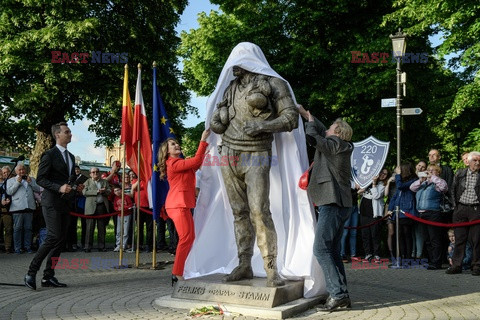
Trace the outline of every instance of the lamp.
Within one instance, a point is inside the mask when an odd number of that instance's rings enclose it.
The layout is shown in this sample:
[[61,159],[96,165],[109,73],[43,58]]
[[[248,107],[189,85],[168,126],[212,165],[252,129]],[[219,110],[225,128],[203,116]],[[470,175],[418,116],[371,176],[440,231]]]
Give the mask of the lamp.
[[[397,167],[400,168],[401,162],[401,117],[402,113],[401,106],[401,99],[402,95],[401,90],[402,84],[401,59],[405,53],[406,47],[406,34],[403,33],[400,27],[398,31],[395,35],[390,35],[390,39],[392,40],[393,51],[393,55],[397,62],[397,66],[396,70],[397,80],[396,114],[397,134]],[[396,211],[396,255],[397,259],[395,268],[401,268],[400,264],[399,239],[399,219],[400,209],[397,205],[395,209]]]
[[398,60],[400,58],[405,54],[406,48],[406,34],[403,33],[399,27],[399,31],[394,35],[390,35],[390,39],[392,40],[393,52],[393,54],[394,58]]

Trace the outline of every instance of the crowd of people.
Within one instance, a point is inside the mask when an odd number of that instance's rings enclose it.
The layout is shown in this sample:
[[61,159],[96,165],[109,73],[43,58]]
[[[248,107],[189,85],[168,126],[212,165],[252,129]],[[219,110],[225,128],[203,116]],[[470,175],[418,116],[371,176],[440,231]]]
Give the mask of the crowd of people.
[[[344,263],[361,260],[375,261],[386,255],[401,267],[409,267],[402,260],[408,261],[415,260],[422,263],[429,270],[438,270],[448,266],[445,273],[450,274],[460,273],[464,270],[471,269],[471,275],[480,275],[479,246],[478,239],[479,225],[461,226],[450,228],[436,224],[462,223],[480,219],[479,211],[480,183],[477,179],[480,167],[480,153],[475,151],[462,153],[463,167],[454,174],[451,168],[440,163],[441,156],[439,150],[433,148],[428,154],[428,160],[418,160],[415,166],[411,163],[402,163],[391,176],[387,168],[382,169],[379,175],[375,177],[369,187],[362,189],[352,184],[352,191],[354,203],[346,226],[355,228],[344,229],[341,245],[341,255]],[[360,229],[363,248],[357,248],[356,230]],[[395,230],[398,230],[399,248],[399,256],[396,252]],[[426,220],[420,221],[412,219],[408,214]],[[357,253],[363,249],[363,256]],[[350,255],[346,254],[348,248]]]
[[[121,211],[122,191],[120,168],[120,161],[115,161],[110,171],[102,174],[97,167],[91,167],[89,171],[90,178],[84,182],[85,188],[80,192],[76,192],[74,196],[74,205],[69,212],[89,216],[93,218],[83,218],[69,213],[65,244],[61,250],[71,252],[82,250],[90,253],[93,247],[102,252],[110,250],[119,251],[120,247],[120,214],[102,218],[95,218],[98,216]],[[36,183],[36,179],[28,174],[28,169],[23,162],[18,162],[12,170],[10,166],[4,166],[0,177],[1,195],[0,240],[4,245],[1,252],[18,254],[27,253],[34,253],[40,246],[46,235],[46,225],[42,210],[42,193],[44,189]],[[124,250],[132,250],[134,226],[134,209],[137,202],[136,196],[138,179],[134,171],[128,170],[124,178],[124,224],[122,245]],[[140,218],[141,226],[140,249],[145,252],[151,252],[153,245],[153,225],[146,193],[141,187],[141,214]],[[157,248],[175,254],[178,238],[173,221],[164,214],[159,222]],[[113,222],[115,233],[115,247],[111,249],[105,239],[107,226]],[[79,165],[74,165],[75,177],[82,175]],[[93,244],[95,229],[97,230],[97,243]],[[168,226],[168,235],[166,232]]]

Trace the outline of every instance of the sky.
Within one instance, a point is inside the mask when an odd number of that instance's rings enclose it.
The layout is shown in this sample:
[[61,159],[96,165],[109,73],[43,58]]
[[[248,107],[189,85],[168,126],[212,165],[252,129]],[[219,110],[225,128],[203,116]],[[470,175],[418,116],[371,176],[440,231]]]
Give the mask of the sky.
[[[68,147],[69,151],[80,158],[83,161],[95,161],[101,164],[105,162],[105,147],[94,147],[94,141],[97,139],[95,134],[88,131],[88,126],[94,122],[84,119],[81,121],[76,121],[74,125],[70,120],[68,123],[73,135],[72,140]],[[179,34],[183,30],[198,29],[197,17],[198,13],[203,12],[209,13],[212,10],[218,10],[218,6],[212,4],[207,0],[191,0],[181,17],[181,21],[176,29]],[[206,110],[206,105],[207,97],[199,97],[192,91],[190,104],[196,107],[199,112],[199,117],[192,115],[188,115],[186,120],[182,121],[185,127],[193,127],[205,120]]]

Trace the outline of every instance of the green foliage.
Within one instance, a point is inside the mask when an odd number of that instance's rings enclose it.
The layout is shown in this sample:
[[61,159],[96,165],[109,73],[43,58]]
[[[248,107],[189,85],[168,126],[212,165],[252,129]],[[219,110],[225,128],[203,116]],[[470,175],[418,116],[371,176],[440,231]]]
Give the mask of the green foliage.
[[[29,125],[23,126],[29,136],[24,141],[32,147],[34,129],[48,133],[52,124],[65,120],[78,120],[86,117],[95,123],[89,127],[100,138],[95,144],[110,145],[120,136],[124,65],[120,63],[92,63],[91,51],[100,51],[104,53],[127,53],[130,68],[129,79],[131,96],[135,97],[134,86],[137,75],[137,62],[143,65],[142,83],[148,118],[151,119],[152,83],[152,63],[156,60],[158,67],[158,85],[171,119],[183,119],[188,111],[194,111],[193,107],[188,105],[189,95],[185,87],[179,82],[180,73],[176,66],[178,62],[176,51],[180,41],[174,29],[188,0],[157,1],[153,0],[133,0],[93,1],[89,0],[69,1],[53,0],[49,1],[5,0],[0,7],[0,104],[3,108],[0,127],[17,118],[22,118]],[[88,63],[52,63],[52,50],[64,53],[89,53]],[[181,123],[177,122],[172,125],[177,132],[181,132]],[[15,146],[19,140],[10,140]]]
[[[396,65],[391,58],[391,41],[388,36],[398,28],[397,24],[383,21],[384,16],[393,12],[391,1],[315,1],[311,0],[291,1],[215,0],[222,11],[200,16],[200,28],[181,35],[182,41],[179,51],[184,60],[184,77],[186,87],[202,95],[210,94],[213,90],[221,70],[233,47],[241,41],[253,42],[261,47],[270,65],[291,84],[297,100],[324,122],[328,123],[341,116],[351,124],[354,130],[353,140],[358,141],[372,135],[382,140],[392,142],[388,163],[395,163],[396,118],[394,108],[380,108],[380,99],[396,97]],[[454,73],[443,70],[441,63],[433,58],[427,31],[408,37],[407,52],[428,53],[428,63],[402,63],[402,70],[408,73],[408,95],[402,103],[403,107],[421,107],[424,111],[421,116],[403,117],[402,130],[402,159],[407,160],[425,156],[430,148],[444,142],[444,133],[437,130],[443,123],[442,115],[447,111],[460,84]],[[385,52],[390,54],[387,63],[351,63],[353,50],[366,53]],[[449,126],[444,129],[451,134],[453,128]]]
[[478,135],[477,127],[480,123],[480,43],[479,39],[480,29],[480,5],[478,0],[463,0],[459,1],[447,0],[421,0],[417,1],[403,0],[396,0],[394,3],[395,11],[385,16],[383,24],[394,22],[406,26],[406,32],[410,35],[417,35],[427,33],[433,35],[441,35],[443,42],[433,51],[442,59],[449,55],[453,55],[449,62],[449,66],[458,72],[458,77],[462,80],[453,101],[441,112],[437,112],[437,117],[442,120],[435,128],[435,132],[444,148],[451,156],[453,166],[457,163],[456,154],[457,144],[460,144],[460,152],[471,150],[479,150]]
[[197,126],[190,128],[186,128],[181,140],[182,153],[186,158],[195,156],[196,150],[197,152],[199,142],[202,134],[205,129],[205,123],[201,121]]

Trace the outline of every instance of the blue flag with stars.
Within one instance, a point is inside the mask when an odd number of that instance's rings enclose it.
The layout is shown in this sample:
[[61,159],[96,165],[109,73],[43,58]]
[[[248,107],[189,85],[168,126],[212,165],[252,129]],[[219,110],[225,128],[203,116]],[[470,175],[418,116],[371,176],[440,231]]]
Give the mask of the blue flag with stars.
[[153,142],[153,157],[152,190],[153,212],[153,217],[157,222],[160,217],[161,209],[165,203],[166,198],[169,188],[167,180],[160,180],[160,173],[157,165],[158,161],[157,156],[161,143],[170,137],[175,138],[173,130],[170,126],[170,121],[167,115],[166,110],[158,89],[156,79],[156,65],[153,68],[153,128],[152,132]]

